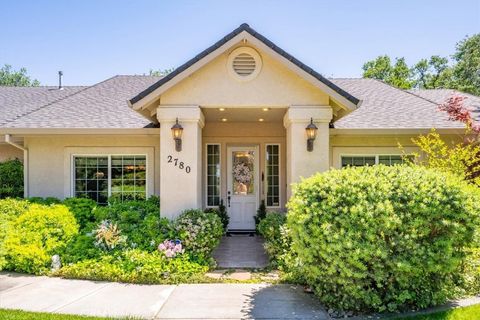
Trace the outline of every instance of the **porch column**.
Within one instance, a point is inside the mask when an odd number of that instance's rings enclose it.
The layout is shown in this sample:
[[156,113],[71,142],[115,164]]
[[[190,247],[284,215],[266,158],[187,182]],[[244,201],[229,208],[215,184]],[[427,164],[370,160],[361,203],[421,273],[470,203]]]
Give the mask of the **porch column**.
[[[328,170],[330,166],[329,151],[329,124],[332,118],[332,110],[330,106],[290,106],[284,117],[284,125],[286,129],[287,158],[286,162],[287,199],[291,196],[292,184],[300,181],[302,177],[306,178],[318,172],[322,172]],[[311,117],[318,129],[316,138],[314,142],[313,151],[307,151],[307,138],[305,129],[310,122]]]
[[[178,216],[183,210],[193,208],[202,208],[202,169],[201,165],[202,153],[202,129],[204,125],[204,117],[199,106],[168,106],[162,105],[157,108],[157,118],[160,124],[160,212],[161,216],[172,219]],[[174,125],[177,118],[179,123],[183,128],[182,141],[182,150],[178,152],[175,149],[175,142],[172,136],[171,127]]]

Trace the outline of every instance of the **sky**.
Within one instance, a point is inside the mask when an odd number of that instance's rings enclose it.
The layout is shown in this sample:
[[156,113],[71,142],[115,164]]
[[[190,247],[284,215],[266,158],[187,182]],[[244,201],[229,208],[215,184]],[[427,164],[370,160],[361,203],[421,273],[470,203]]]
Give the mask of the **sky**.
[[309,1],[305,0],[277,1],[228,1],[94,0],[0,0],[0,66],[10,63],[16,70],[24,66],[30,75],[45,85],[56,85],[58,69],[64,72],[64,85],[90,85],[118,74],[148,74],[150,69],[164,70],[179,66],[245,22],[286,51],[327,77],[360,77],[363,63],[385,53],[393,57],[405,57],[409,65],[432,55],[450,56],[454,52],[456,43],[466,36],[480,32],[480,0],[353,0]]

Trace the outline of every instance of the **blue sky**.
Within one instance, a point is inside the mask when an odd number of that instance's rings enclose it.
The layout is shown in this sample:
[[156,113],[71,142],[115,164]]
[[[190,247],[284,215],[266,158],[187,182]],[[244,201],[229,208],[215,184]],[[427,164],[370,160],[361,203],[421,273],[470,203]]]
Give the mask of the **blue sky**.
[[448,56],[453,53],[456,42],[468,35],[480,32],[480,0],[417,0],[285,1],[184,1],[68,0],[61,1],[39,0],[0,0],[0,65],[11,64],[15,68],[26,67],[30,75],[46,85],[57,84],[57,70],[63,70],[65,85],[86,85],[95,83],[117,74],[143,74],[152,69],[164,69],[179,66],[241,24],[245,22],[288,52],[326,76],[343,77],[359,77],[363,63],[381,54],[397,57],[404,56],[409,64],[432,55]]

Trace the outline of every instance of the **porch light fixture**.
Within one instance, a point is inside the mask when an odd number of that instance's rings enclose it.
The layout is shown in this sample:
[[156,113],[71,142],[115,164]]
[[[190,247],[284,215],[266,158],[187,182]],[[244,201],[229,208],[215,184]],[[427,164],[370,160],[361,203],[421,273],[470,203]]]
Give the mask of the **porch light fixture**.
[[175,142],[175,149],[178,153],[179,152],[182,150],[182,141],[181,139],[183,131],[183,127],[179,124],[178,119],[179,118],[176,118],[176,122],[172,127],[171,129],[173,138]]
[[306,127],[307,141],[307,151],[309,152],[313,151],[313,143],[316,137],[317,132],[318,128],[317,127],[313,122],[313,118],[311,118],[311,120],[310,124]]

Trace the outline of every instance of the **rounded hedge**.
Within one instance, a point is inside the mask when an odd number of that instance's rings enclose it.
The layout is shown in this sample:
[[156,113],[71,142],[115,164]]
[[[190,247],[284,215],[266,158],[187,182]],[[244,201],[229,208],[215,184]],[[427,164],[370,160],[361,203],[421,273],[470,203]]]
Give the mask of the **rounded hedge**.
[[382,311],[386,310],[393,311],[408,308],[422,308],[440,303],[452,296],[459,281],[462,265],[467,258],[466,252],[475,245],[473,239],[479,224],[480,200],[480,191],[453,175],[413,166],[373,166],[329,171],[304,180],[295,186],[293,195],[288,205],[289,211],[287,223],[292,236],[292,249],[301,262],[300,272],[324,304],[328,307],[343,310]]

